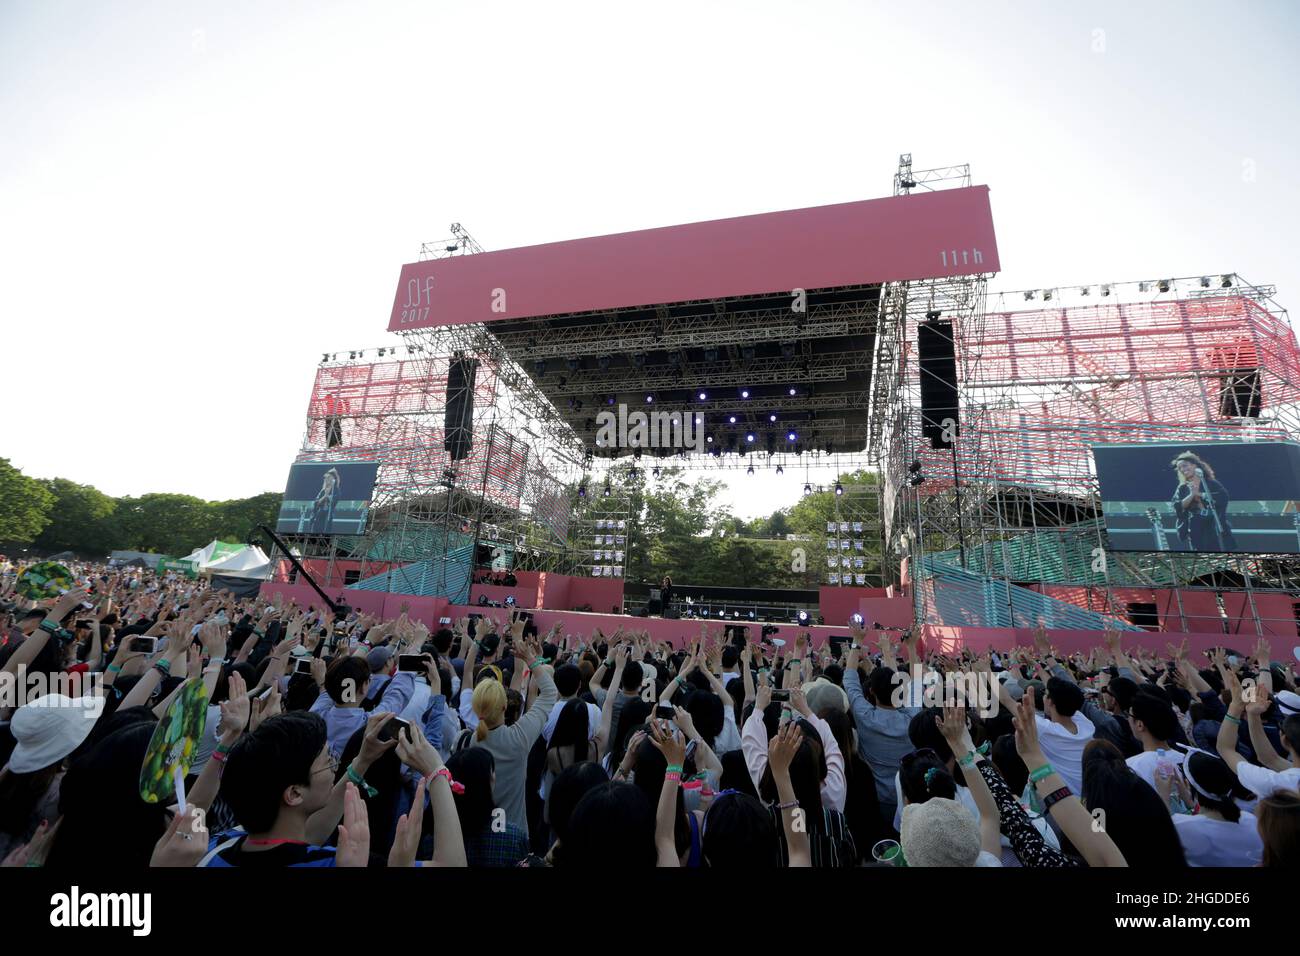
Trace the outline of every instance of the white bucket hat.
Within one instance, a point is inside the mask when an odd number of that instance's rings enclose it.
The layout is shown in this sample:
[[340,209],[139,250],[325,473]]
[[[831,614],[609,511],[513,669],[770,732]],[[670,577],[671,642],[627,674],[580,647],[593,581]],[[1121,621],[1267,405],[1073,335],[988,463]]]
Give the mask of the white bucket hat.
[[58,694],[49,694],[17,709],[12,717],[10,728],[17,742],[7,767],[13,773],[27,773],[43,769],[61,761],[75,750],[91,732],[104,708],[103,698],[97,696],[73,698]]

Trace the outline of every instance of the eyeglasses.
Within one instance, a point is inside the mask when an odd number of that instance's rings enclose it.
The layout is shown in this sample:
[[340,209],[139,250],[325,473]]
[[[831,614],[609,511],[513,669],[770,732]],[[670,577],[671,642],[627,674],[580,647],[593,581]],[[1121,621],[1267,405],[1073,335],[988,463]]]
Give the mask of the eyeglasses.
[[328,757],[328,762],[326,766],[313,771],[313,776],[320,773],[327,771],[332,775],[337,775],[339,767],[339,761],[332,753]]

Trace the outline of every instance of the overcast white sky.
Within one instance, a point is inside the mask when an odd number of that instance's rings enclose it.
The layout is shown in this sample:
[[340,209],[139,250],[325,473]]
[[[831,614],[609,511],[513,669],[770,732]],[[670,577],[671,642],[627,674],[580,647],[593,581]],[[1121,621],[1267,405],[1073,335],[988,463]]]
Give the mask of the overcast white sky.
[[[1,385],[0,454],[31,475],[89,482],[114,495],[174,490],[220,500],[280,489],[302,434],[311,381],[321,352],[382,345],[400,266],[459,220],[489,249],[887,195],[900,152],[912,151],[917,169],[969,161],[976,182],[989,184],[1003,268],[992,290],[1231,271],[1277,285],[1283,305],[1300,302],[1297,69],[1300,4],[1277,2],[953,3],[818,2],[492,3],[87,3],[0,1],[0,326],[9,367]],[[737,513],[756,516],[797,500],[803,476],[738,479],[730,497]]]

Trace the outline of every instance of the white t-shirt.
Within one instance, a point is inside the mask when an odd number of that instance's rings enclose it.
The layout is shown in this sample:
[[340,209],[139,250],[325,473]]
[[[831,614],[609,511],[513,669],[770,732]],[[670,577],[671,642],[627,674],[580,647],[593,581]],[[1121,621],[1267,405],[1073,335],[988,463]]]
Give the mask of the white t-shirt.
[[[1156,751],[1145,751],[1126,760],[1126,764],[1139,776],[1155,789],[1156,787],[1156,770],[1159,757]],[[1180,766],[1184,763],[1186,755],[1183,751],[1172,749],[1166,749],[1164,753],[1165,759],[1175,766]]]
[[[556,727],[561,712],[569,700],[558,700],[554,706],[543,729],[542,733],[548,745]],[[588,702],[588,731],[590,740],[594,740],[599,732],[602,716],[602,709]]]
[[1076,733],[1072,734],[1064,727],[1040,715],[1035,715],[1041,751],[1075,796],[1082,793],[1082,756],[1084,748],[1093,738],[1095,729],[1094,724],[1080,712],[1076,712],[1071,719],[1076,726]]
[[1237,765],[1237,776],[1242,785],[1262,798],[1282,790],[1296,791],[1300,786],[1300,768],[1292,767],[1281,772],[1242,762]]
[[1233,823],[1200,815],[1177,814],[1173,816],[1175,827],[1184,850],[1188,864],[1195,867],[1257,867],[1262,861],[1263,843],[1257,829],[1257,820],[1253,814],[1243,813],[1238,822]]

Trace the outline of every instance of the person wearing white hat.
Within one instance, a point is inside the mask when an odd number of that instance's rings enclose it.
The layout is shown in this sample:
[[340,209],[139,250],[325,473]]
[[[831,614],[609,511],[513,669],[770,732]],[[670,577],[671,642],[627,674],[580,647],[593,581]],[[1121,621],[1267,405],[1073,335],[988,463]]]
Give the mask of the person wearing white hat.
[[28,842],[43,820],[53,821],[57,813],[59,790],[66,759],[89,735],[103,710],[104,702],[100,696],[71,698],[51,693],[15,710],[10,726],[17,743],[6,766],[0,772],[0,859],[16,846]]
[[[1285,757],[1275,751],[1264,732],[1262,717],[1272,704],[1266,695],[1260,695],[1247,704],[1241,681],[1233,671],[1219,662],[1219,673],[1232,696],[1216,742],[1219,755],[1236,774],[1241,784],[1263,799],[1280,790],[1295,791],[1300,788],[1300,713],[1287,713],[1290,709],[1300,704],[1300,698],[1287,690],[1277,694],[1278,712],[1285,715],[1280,726],[1282,745],[1287,752]],[[1261,765],[1252,764],[1236,751],[1239,729],[1244,717],[1247,722],[1252,746]]]

